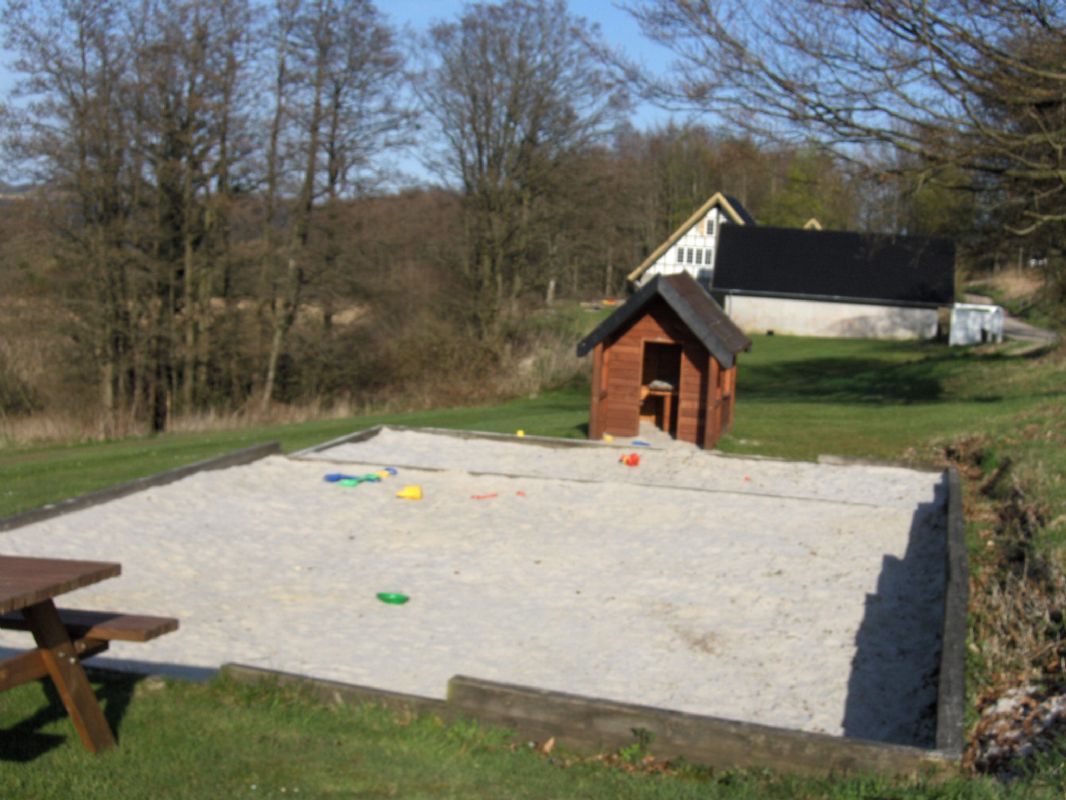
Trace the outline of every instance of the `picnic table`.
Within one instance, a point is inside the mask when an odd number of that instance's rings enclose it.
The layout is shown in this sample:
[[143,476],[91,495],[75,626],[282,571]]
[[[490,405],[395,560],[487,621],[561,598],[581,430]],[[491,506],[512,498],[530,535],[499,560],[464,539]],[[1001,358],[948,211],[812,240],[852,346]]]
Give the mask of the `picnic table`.
[[28,557],[0,556],[0,628],[29,631],[33,636],[37,647],[0,661],[0,692],[46,676],[51,679],[85,747],[93,753],[115,746],[115,739],[81,664],[82,660],[106,650],[112,640],[144,642],[178,628],[178,620],[170,618],[128,615],[123,613],[58,609],[53,601],[57,596],[119,575],[122,567],[117,563]]

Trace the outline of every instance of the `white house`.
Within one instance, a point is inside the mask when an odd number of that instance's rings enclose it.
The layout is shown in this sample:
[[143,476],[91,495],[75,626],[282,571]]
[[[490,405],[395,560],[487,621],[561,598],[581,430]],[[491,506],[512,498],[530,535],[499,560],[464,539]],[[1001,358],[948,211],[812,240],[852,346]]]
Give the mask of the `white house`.
[[934,338],[938,332],[938,309],[954,304],[954,244],[942,239],[822,230],[817,220],[812,219],[801,229],[760,226],[736,200],[717,192],[628,276],[636,289],[658,274],[689,273],[715,297],[735,324],[748,333],[771,331],[782,334],[854,338]]
[[665,241],[648,256],[643,263],[628,275],[629,282],[641,287],[656,275],[666,275],[686,272],[706,287],[711,286],[720,232],[724,224],[755,225],[754,219],[736,199],[719,193],[715,194],[692,215]]

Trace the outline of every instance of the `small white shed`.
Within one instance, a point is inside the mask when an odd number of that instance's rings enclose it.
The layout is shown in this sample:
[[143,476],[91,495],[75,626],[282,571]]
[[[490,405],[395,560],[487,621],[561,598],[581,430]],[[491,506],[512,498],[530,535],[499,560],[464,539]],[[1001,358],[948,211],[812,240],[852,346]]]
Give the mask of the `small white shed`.
[[957,303],[952,306],[950,325],[949,344],[953,346],[960,345],[971,345],[989,342],[1003,342],[1004,308],[994,305]]

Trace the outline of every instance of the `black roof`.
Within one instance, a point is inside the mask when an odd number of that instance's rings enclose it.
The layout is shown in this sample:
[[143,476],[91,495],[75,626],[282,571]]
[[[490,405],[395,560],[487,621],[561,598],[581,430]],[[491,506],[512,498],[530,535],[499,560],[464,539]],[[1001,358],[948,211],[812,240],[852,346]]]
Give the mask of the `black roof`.
[[953,304],[954,298],[954,243],[947,239],[771,227],[722,226],[712,285],[713,290],[728,293],[854,301],[870,301],[878,304],[933,307]]
[[598,344],[636,319],[645,306],[657,297],[662,298],[696,337],[726,369],[732,367],[737,353],[751,349],[751,341],[729,318],[715,300],[686,272],[667,276],[656,275],[577,345],[577,355],[584,356]]
[[743,219],[745,224],[753,226],[757,224],[754,218],[740,202],[740,201],[731,195],[723,195],[739,216]]

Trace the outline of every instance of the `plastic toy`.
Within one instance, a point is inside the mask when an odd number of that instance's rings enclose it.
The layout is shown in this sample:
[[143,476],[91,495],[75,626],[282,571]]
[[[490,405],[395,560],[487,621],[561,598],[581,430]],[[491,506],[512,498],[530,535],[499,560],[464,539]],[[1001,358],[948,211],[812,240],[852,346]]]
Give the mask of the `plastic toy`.
[[422,490],[420,485],[410,485],[405,487],[396,494],[397,498],[413,500],[422,500]]
[[347,487],[351,487],[358,486],[362,481],[362,479],[355,477],[345,477],[338,481],[339,485]]
[[483,500],[492,499],[498,497],[498,493],[487,493],[489,494],[476,495],[472,495],[471,499],[479,500]]
[[639,454],[634,453],[630,454],[624,454],[620,457],[619,461],[629,467],[634,467],[638,466],[640,462],[640,458]]
[[524,437],[526,435],[525,434],[524,430],[520,429],[516,431],[516,436],[520,437]]
[[630,443],[635,446],[650,447],[650,443],[642,440],[634,440]]
[[332,473],[324,475],[324,481],[332,483],[340,482],[347,479],[354,479],[354,476],[348,475],[341,473]]
[[399,605],[407,603],[410,598],[406,595],[401,593],[387,592],[381,592],[376,595],[380,601],[388,604]]

